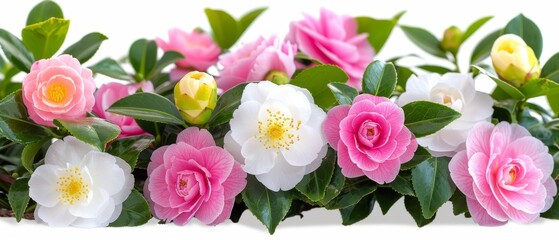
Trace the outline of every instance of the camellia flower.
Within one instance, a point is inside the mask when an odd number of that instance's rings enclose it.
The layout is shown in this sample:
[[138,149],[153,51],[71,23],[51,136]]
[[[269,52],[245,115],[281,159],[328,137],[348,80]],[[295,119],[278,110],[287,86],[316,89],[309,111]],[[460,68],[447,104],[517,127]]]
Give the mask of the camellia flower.
[[406,84],[406,92],[400,95],[397,101],[398,105],[402,106],[408,103],[421,100],[426,101],[430,101],[445,105],[461,113],[461,117],[453,121],[442,129],[431,135],[416,139],[420,145],[427,148],[433,155],[440,156],[444,155],[449,156],[453,156],[456,152],[461,150],[464,146],[468,133],[475,124],[481,121],[489,121],[493,111],[493,100],[489,95],[475,90],[474,81],[470,74],[447,73],[443,75],[433,74],[428,74],[417,77],[415,76],[410,77]]
[[133,187],[134,181],[130,166],[122,159],[100,151],[93,147],[80,141],[71,135],[53,143],[49,148],[45,156],[44,164],[36,169],[29,180],[29,195],[37,204],[34,217],[39,221],[46,223],[51,226],[103,227],[116,220],[122,211],[122,203],[127,199]]
[[171,70],[170,76],[171,80],[179,80],[187,73],[192,70],[206,71],[211,66],[216,64],[221,51],[219,47],[207,33],[195,30],[189,33],[177,28],[169,29],[169,41],[167,42],[160,38],[155,39],[158,46],[165,51],[176,51],[180,53],[184,56],[184,59],[180,60],[175,63],[177,68]]
[[553,157],[548,153],[548,148],[539,140],[531,136],[527,130],[519,125],[502,122],[495,126],[489,123],[482,122],[475,125],[467,139],[466,149],[456,154],[449,164],[450,175],[457,187],[465,194],[469,211],[474,221],[481,225],[500,225],[506,223],[509,219],[521,223],[530,223],[539,217],[540,213],[548,210],[553,202],[553,197],[557,192],[557,187],[554,180],[550,176],[554,167]]
[[208,121],[217,102],[217,86],[213,77],[207,73],[194,71],[187,74],[175,85],[174,94],[175,103],[183,119],[192,124],[199,125],[206,123]]
[[152,83],[148,81],[129,85],[113,82],[102,85],[95,94],[95,103],[93,111],[98,117],[105,119],[117,125],[121,130],[119,138],[130,136],[142,135],[147,133],[135,122],[134,118],[112,113],[106,111],[109,107],[117,101],[134,93],[141,88],[143,92],[154,92]]
[[338,151],[338,164],[342,169],[342,175],[352,178],[365,175],[372,180],[380,184],[392,182],[396,177],[400,169],[400,164],[410,161],[417,147],[417,143],[413,135],[404,124],[404,113],[402,109],[385,97],[379,97],[368,94],[361,94],[355,98],[352,105],[342,105],[332,108],[329,112],[323,126],[324,132],[330,146]]
[[512,34],[504,34],[495,41],[491,50],[491,57],[493,65],[498,75],[503,79],[515,86],[518,87],[531,80],[538,78],[541,73],[539,62],[533,50],[525,43],[523,39],[516,35]]
[[219,88],[225,91],[241,83],[253,81],[270,80],[267,74],[281,72],[291,77],[296,69],[294,58],[297,51],[296,45],[292,44],[288,41],[280,41],[273,36],[267,39],[260,37],[255,41],[244,45],[239,49],[233,52],[225,54],[221,56],[219,62],[223,66],[220,70],[217,82]]
[[326,115],[322,109],[315,105],[312,97],[307,90],[291,85],[277,85],[268,81],[256,83],[251,83],[247,85],[242,95],[240,107],[233,112],[233,117],[230,121],[231,131],[227,133],[224,139],[224,147],[235,156],[236,160],[244,164],[243,168],[247,173],[252,174],[269,189],[275,191],[292,189],[295,185],[301,181],[304,175],[313,171],[319,167],[327,151],[327,146],[322,134],[321,127]]
[[182,131],[177,137],[177,143],[162,147],[153,152],[147,171],[149,176],[144,186],[144,193],[151,204],[153,212],[157,218],[180,225],[188,223],[193,216],[205,224],[216,225],[229,218],[237,195],[246,187],[246,174],[242,169],[239,163],[234,160],[233,156],[222,148],[216,146],[212,136],[207,130],[191,127]]
[[55,118],[68,119],[77,119],[84,118],[87,112],[91,111],[95,102],[94,96],[95,86],[91,70],[81,66],[78,60],[69,55],[63,55],[49,59],[36,61],[32,66],[30,72],[23,78],[22,89],[23,101],[28,111],[30,118],[36,123],[47,126],[54,126],[52,122]]
[[319,19],[306,15],[304,20],[291,23],[290,29],[287,39],[297,44],[300,50],[307,55],[320,61],[326,64],[333,64],[342,68],[350,77],[348,85],[361,89],[362,74],[375,55],[374,50],[367,40],[368,34],[358,34],[357,29],[357,23],[355,19],[349,16],[340,16],[326,9],[321,9]]

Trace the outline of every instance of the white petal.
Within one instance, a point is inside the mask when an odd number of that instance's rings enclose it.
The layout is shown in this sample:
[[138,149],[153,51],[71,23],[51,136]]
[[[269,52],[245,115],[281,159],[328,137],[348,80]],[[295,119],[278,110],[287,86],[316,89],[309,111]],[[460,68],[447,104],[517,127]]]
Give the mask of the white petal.
[[63,171],[58,166],[46,164],[37,168],[33,174],[32,174],[28,184],[30,188],[29,193],[30,197],[40,205],[47,207],[53,207],[59,202],[58,198],[60,194],[57,191],[58,186],[57,183],[59,177],[58,173]]
[[110,196],[116,194],[121,190],[123,186],[125,181],[124,174],[123,170],[115,163],[116,161],[115,157],[107,153],[99,152],[93,152],[93,151],[84,156],[85,166],[84,170],[88,172],[92,182],[92,187],[102,189],[106,191]]
[[53,143],[49,148],[45,156],[45,164],[52,164],[60,166],[65,168],[69,166],[74,166],[80,168],[82,163],[82,159],[88,152],[93,151],[99,151],[92,146],[88,144],[82,142],[72,136],[67,136],[62,140],[58,140]]
[[430,74],[426,75],[423,75],[420,77],[413,75],[409,78],[406,84],[406,91],[399,96],[397,103],[400,107],[414,101],[423,100],[428,100],[431,89],[438,81],[439,75],[433,74],[435,75]]
[[466,104],[472,101],[476,93],[474,81],[470,74],[454,73],[447,73],[441,76],[440,82],[445,83],[458,89],[462,95]]
[[242,164],[244,164],[244,158],[241,153],[241,145],[234,140],[231,135],[231,131],[230,131],[225,135],[224,140],[224,149],[225,149],[233,156],[236,161]]
[[255,101],[261,103],[265,102],[270,92],[279,87],[275,84],[271,82],[267,81],[262,81],[258,83],[249,83],[245,88],[243,92],[243,94],[241,98],[241,103],[244,103],[250,101]]
[[255,138],[251,138],[242,145],[241,152],[245,160],[245,164],[243,168],[247,173],[254,174],[260,174],[268,172],[274,167],[274,160],[278,154],[274,153],[275,149],[266,149],[261,142],[260,142]]
[[299,132],[300,141],[296,142],[289,147],[289,150],[283,149],[282,148],[281,152],[288,163],[294,166],[305,166],[309,164],[317,158],[318,154],[325,144],[324,140],[321,136],[321,131],[310,126],[302,126]]
[[108,200],[110,200],[109,194],[105,190],[101,189],[93,189],[88,196],[87,200],[82,202],[76,203],[74,205],[70,205],[68,209],[72,215],[83,218],[95,218],[99,216],[106,207],[107,204],[115,204]]
[[73,215],[68,211],[67,207],[60,203],[52,207],[46,207],[39,205],[36,207],[38,208],[36,217],[47,224],[52,227],[62,227],[69,226],[72,222],[76,220],[77,217]]
[[286,191],[291,189],[295,187],[302,179],[305,174],[305,167],[299,167],[293,166],[287,163],[284,158],[279,155],[275,165],[273,169],[267,173],[258,175],[255,176],[259,181],[269,189],[273,191],[277,191],[281,190]]
[[271,92],[266,102],[275,101],[280,102],[286,106],[294,119],[301,120],[304,124],[308,121],[311,115],[311,105],[306,95],[302,92],[294,88],[289,85],[282,85],[278,88]]
[[130,194],[134,186],[135,179],[131,172],[132,172],[130,165],[120,158],[116,157],[116,162],[115,162],[123,171],[125,180],[123,185],[121,189],[118,193],[111,196],[116,204],[120,204],[126,200]]
[[114,211],[115,213],[115,207],[113,199],[109,199],[109,203],[105,205],[105,207],[98,216],[97,216],[93,218],[79,218],[71,224],[72,226],[85,228],[106,227],[110,222],[111,216],[112,218]]
[[478,122],[476,121],[483,121],[489,119],[493,113],[493,100],[487,93],[477,92],[475,96],[472,101],[466,104],[462,112],[462,116],[458,120]]
[[305,171],[305,175],[314,171],[321,166],[323,158],[325,157],[328,151],[328,147],[329,146],[325,145],[318,154],[317,158],[312,162],[310,164],[306,166]]
[[258,118],[259,112],[261,108],[261,104],[257,102],[253,101],[249,101],[241,104],[238,109],[234,111],[233,116],[229,123],[231,128],[231,135],[233,139],[239,143],[243,143],[250,138],[256,136],[258,133]]
[[113,212],[109,220],[109,223],[111,223],[118,219],[119,215],[120,216],[122,212],[123,207],[122,209],[122,204],[116,204]]

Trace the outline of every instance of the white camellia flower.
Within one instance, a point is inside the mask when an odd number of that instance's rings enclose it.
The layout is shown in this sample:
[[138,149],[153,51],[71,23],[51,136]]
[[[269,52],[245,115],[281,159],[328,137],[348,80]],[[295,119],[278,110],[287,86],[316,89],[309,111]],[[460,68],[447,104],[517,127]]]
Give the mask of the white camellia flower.
[[438,74],[428,74],[417,77],[413,76],[408,79],[406,86],[406,91],[397,99],[397,104],[401,106],[414,101],[430,101],[448,106],[462,114],[461,117],[455,120],[434,134],[417,139],[418,143],[429,150],[434,156],[452,156],[463,148],[469,132],[475,124],[481,121],[489,121],[493,112],[493,100],[488,94],[481,92],[475,90],[474,80],[470,74],[447,73],[442,76]]
[[79,140],[72,136],[68,136],[61,140],[54,142],[47,151],[45,158],[45,164],[37,168],[29,180],[29,193],[31,198],[37,202],[35,217],[39,222],[43,222],[51,226],[102,227],[117,219],[121,212],[123,203],[129,195],[133,187],[134,181],[130,166],[122,159],[103,152]]
[[251,83],[247,85],[243,93],[240,106],[233,114],[233,118],[230,122],[231,131],[226,134],[224,141],[224,147],[240,162],[247,173],[255,175],[258,180],[271,190],[275,191],[291,189],[302,180],[303,176],[315,170],[319,167],[327,151],[327,146],[321,128],[326,116],[325,112],[316,105],[308,90],[291,85],[277,85],[268,81],[263,81],[258,83]]

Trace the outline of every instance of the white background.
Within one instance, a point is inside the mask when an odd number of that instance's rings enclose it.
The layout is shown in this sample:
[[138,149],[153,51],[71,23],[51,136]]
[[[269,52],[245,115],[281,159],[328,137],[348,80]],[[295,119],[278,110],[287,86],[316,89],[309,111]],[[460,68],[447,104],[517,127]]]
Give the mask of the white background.
[[[408,10],[399,23],[426,28],[440,38],[445,28],[453,24],[463,29],[481,16],[496,16],[470,39],[464,45],[459,55],[461,68],[466,70],[470,53],[477,42],[488,33],[505,25],[507,21],[519,13],[523,13],[539,25],[544,37],[544,47],[541,59],[542,64],[559,50],[559,31],[557,27],[556,12],[550,1],[486,1],[439,1],[425,0],[357,1],[353,0],[335,1],[300,1],[280,0],[268,1],[248,0],[176,1],[164,0],[134,1],[102,0],[92,1],[58,0],[63,9],[66,18],[71,20],[70,30],[63,49],[89,32],[98,31],[109,37],[93,59],[85,65],[90,65],[105,57],[119,58],[127,54],[130,44],[136,39],[162,37],[167,40],[167,29],[174,27],[190,30],[199,26],[209,31],[209,26],[203,12],[204,7],[223,9],[237,17],[254,8],[264,6],[270,7],[241,38],[241,42],[251,41],[260,35],[267,36],[274,34],[283,37],[288,30],[289,21],[302,19],[302,11],[317,16],[319,7],[326,7],[340,14],[389,18],[403,10]],[[314,239],[349,239],[356,237],[371,239],[378,238],[401,239],[405,238],[422,239],[430,238],[441,239],[514,239],[552,236],[559,223],[551,220],[540,220],[528,226],[511,223],[503,227],[494,228],[478,227],[468,219],[453,216],[450,204],[445,204],[433,224],[418,229],[400,200],[386,216],[381,215],[378,205],[368,218],[357,224],[347,227],[341,226],[341,220],[337,211],[313,210],[305,214],[304,219],[292,218],[280,224],[275,235],[270,236],[264,227],[249,212],[245,212],[239,224],[225,223],[215,227],[204,226],[195,220],[183,227],[168,225],[158,225],[155,220],[144,226],[136,228],[77,229],[73,228],[51,228],[28,221],[18,224],[11,218],[0,218],[0,239],[30,238],[85,239],[154,239],[223,239],[227,238],[270,239],[300,238],[304,236]],[[19,36],[29,11],[39,1],[23,0],[1,0],[0,27]],[[377,58],[381,60],[411,53],[418,53],[431,64],[441,62],[427,56],[406,38],[400,29],[396,29]]]

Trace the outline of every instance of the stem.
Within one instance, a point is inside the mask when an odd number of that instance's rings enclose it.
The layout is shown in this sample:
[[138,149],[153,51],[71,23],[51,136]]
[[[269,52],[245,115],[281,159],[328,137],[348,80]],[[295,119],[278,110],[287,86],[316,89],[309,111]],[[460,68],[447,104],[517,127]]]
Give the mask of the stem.
[[521,119],[523,114],[526,101],[524,99],[522,102],[521,100],[518,104],[516,115],[516,118],[513,119],[513,123],[518,123],[520,119]]
[[[0,217],[15,217],[15,215],[13,211],[11,210],[4,209],[0,209]],[[25,219],[32,220],[36,219],[34,217],[34,213],[32,212],[28,213],[24,213],[23,218]]]
[[458,63],[458,59],[456,54],[452,53],[452,58],[453,56],[452,63],[454,64],[455,68],[455,72],[460,73],[460,69]]

